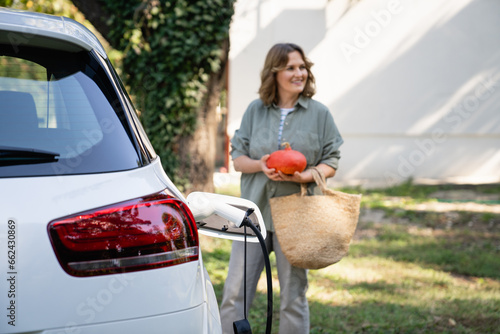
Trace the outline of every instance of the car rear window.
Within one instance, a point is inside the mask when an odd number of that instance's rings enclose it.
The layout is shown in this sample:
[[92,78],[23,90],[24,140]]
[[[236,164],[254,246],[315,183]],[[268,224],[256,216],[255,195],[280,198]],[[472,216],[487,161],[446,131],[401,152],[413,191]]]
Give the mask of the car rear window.
[[93,173],[117,171],[135,168],[141,164],[126,117],[115,89],[103,67],[104,62],[94,52],[69,52],[27,47],[14,49],[8,45],[0,45],[0,177],[44,175],[60,175]]

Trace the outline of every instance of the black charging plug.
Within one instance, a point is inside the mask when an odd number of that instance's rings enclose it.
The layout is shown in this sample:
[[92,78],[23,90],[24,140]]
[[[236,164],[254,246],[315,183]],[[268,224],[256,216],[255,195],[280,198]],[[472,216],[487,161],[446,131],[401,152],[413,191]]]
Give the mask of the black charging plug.
[[252,334],[251,327],[249,322],[247,319],[243,319],[238,321],[233,322],[233,326],[234,332],[236,334]]

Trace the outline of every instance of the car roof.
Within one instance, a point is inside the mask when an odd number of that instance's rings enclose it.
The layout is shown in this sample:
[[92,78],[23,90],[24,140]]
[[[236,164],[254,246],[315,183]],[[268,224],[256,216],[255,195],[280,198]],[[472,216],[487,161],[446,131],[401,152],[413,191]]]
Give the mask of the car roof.
[[107,58],[105,50],[95,35],[83,25],[70,18],[26,11],[0,8],[0,43],[7,43],[11,44],[15,47],[24,44],[32,46],[44,47],[69,51],[94,50],[100,54],[103,58]]

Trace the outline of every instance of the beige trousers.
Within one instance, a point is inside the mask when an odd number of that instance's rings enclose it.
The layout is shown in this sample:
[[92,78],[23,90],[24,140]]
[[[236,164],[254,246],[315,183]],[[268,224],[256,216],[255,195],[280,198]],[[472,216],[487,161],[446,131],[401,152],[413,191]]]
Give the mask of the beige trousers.
[[[266,245],[268,252],[275,251],[280,289],[280,303],[279,334],[299,334],[309,333],[309,310],[306,295],[308,284],[306,269],[294,267],[288,262],[280,247],[275,233],[267,232]],[[220,310],[223,334],[233,334],[233,322],[244,318],[243,296],[244,258],[244,242],[233,241],[227,278],[225,282]],[[265,266],[262,250],[259,243],[247,243],[247,294],[246,298],[247,304],[247,314],[254,298],[258,281]],[[261,309],[262,317],[267,316],[267,309]],[[272,308],[276,309],[277,304],[275,300]]]

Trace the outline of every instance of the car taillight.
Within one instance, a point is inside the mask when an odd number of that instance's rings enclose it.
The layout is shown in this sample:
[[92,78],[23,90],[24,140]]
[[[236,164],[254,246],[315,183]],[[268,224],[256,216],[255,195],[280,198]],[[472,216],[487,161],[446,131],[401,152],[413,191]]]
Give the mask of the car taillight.
[[186,262],[198,260],[199,244],[196,224],[190,210],[185,203],[164,193],[154,195],[129,201],[63,218],[50,222],[48,228],[51,241],[59,262],[67,273],[74,276],[91,276],[136,271],[170,266]]

